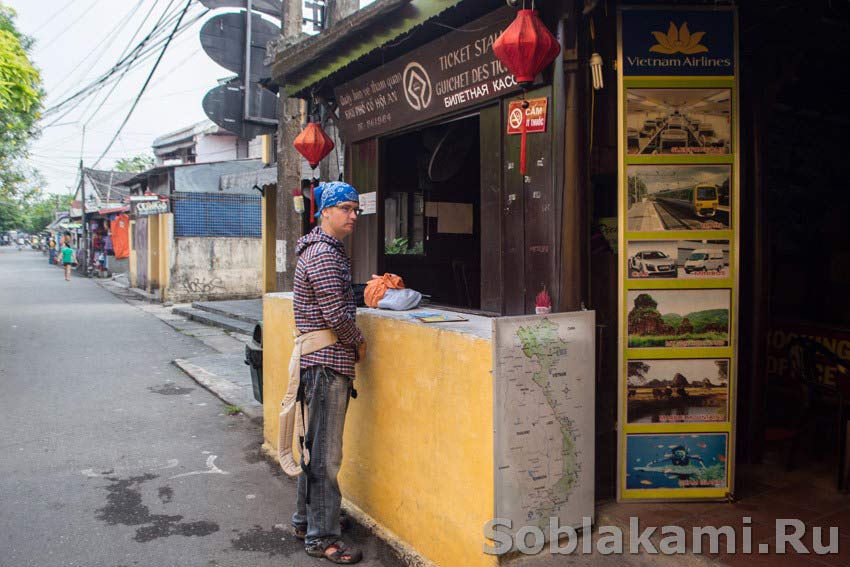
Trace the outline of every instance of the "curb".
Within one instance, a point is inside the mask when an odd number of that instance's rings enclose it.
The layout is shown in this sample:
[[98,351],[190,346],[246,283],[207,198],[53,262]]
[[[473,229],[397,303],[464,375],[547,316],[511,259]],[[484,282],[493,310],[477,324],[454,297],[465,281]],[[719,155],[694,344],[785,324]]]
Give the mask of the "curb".
[[247,406],[243,400],[238,399],[242,393],[240,388],[228,380],[222,379],[202,368],[184,359],[175,359],[172,363],[180,369],[196,382],[227,404],[240,407],[242,413],[251,419],[259,418],[262,419],[262,406],[258,407]]
[[[401,562],[406,567],[440,567],[421,555],[392,532],[380,525],[370,516],[355,504],[343,497],[342,506],[352,519],[364,527],[371,534],[380,539],[390,547]],[[260,449],[261,454],[274,466],[280,467],[276,453],[269,444],[264,442]]]

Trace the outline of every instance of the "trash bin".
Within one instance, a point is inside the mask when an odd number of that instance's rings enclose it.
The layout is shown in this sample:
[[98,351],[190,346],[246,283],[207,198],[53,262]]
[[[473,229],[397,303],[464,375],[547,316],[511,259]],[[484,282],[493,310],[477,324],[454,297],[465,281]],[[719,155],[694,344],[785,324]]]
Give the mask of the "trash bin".
[[251,341],[246,344],[245,355],[245,364],[249,366],[251,375],[254,398],[262,404],[263,398],[263,357],[262,334],[262,321],[255,326]]

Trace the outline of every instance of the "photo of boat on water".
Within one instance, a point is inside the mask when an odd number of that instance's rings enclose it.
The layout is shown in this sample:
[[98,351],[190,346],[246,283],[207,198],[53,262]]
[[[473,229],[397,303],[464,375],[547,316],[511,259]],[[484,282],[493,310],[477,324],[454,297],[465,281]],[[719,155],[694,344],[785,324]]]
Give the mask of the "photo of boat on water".
[[729,373],[729,359],[665,359],[661,360],[631,360],[627,362],[627,423],[712,423],[728,421]]
[[727,484],[727,457],[728,433],[701,433],[699,434],[637,434],[627,435],[626,444],[626,489],[662,489],[725,488]]

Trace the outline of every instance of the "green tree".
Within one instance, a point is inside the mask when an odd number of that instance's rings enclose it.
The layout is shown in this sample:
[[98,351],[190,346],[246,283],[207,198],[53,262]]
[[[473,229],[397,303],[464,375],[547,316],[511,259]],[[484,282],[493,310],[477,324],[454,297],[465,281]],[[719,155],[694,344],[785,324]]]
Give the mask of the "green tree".
[[0,232],[5,232],[11,230],[19,230],[23,228],[24,220],[24,216],[21,211],[19,203],[13,198],[0,194]]
[[628,378],[635,378],[637,382],[641,383],[645,381],[646,377],[646,373],[651,369],[649,365],[643,362],[639,361],[630,361],[627,366],[628,372]]
[[133,157],[117,159],[113,167],[114,171],[127,172],[141,172],[153,167],[155,162],[152,156],[145,154],[141,154]]
[[16,13],[11,9],[0,3],[0,195],[11,197],[17,195],[21,183],[25,181],[26,176],[20,173],[16,160],[27,155],[28,144],[38,136],[37,122],[39,118],[43,93],[40,74],[29,59],[29,51],[33,43],[32,39],[20,33],[15,24]]
[[54,220],[54,213],[56,212],[69,210],[72,199],[72,195],[40,195],[31,200],[24,209],[24,219],[23,224],[24,230],[32,233],[36,233],[41,231]]

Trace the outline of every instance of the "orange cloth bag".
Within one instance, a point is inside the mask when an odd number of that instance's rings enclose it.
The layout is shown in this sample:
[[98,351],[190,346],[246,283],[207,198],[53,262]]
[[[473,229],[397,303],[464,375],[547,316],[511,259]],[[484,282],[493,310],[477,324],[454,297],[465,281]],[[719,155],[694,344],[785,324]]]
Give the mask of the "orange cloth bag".
[[130,254],[129,239],[129,216],[122,214],[110,223],[110,228],[112,235],[112,241],[115,259],[128,258]]
[[386,273],[382,276],[375,276],[368,282],[364,291],[364,300],[367,306],[373,308],[377,308],[379,302],[384,296],[387,289],[404,289],[405,285],[401,277],[390,273]]

